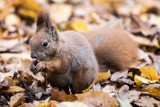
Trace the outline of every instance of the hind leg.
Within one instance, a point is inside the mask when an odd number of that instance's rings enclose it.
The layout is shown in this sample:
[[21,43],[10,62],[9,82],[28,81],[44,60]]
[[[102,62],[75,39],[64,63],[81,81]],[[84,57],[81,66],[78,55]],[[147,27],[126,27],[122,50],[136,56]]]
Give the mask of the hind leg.
[[[67,79],[65,75],[57,75],[53,74],[55,75],[52,74],[52,76],[48,76],[48,80],[52,87],[56,87],[60,90],[63,90],[67,93],[69,93],[69,85],[70,85],[68,80]],[[48,73],[48,75],[49,75],[49,74]]]
[[76,71],[78,72],[74,73],[73,78],[74,82],[73,80],[73,91],[76,93],[81,93],[83,89],[84,90],[87,89],[92,83],[96,77],[98,73],[99,72],[93,72],[93,70],[89,70],[91,71],[88,70],[86,71]]

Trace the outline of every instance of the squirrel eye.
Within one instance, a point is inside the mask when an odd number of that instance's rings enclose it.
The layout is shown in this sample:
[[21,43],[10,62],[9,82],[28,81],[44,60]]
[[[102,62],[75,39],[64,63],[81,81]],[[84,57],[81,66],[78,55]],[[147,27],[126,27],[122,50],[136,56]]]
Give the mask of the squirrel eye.
[[48,46],[48,42],[49,41],[45,40],[42,45],[45,47]]

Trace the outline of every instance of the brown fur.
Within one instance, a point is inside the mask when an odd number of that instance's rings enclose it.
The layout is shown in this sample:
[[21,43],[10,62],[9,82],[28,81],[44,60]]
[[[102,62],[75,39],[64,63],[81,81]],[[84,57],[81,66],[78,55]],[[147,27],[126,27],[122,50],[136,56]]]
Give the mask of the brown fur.
[[[92,48],[86,38],[81,34],[77,32],[72,31],[62,32],[57,32],[53,25],[48,24],[48,22],[51,22],[48,14],[43,12],[39,14],[37,21],[37,32],[32,37],[30,40],[31,52],[31,56],[37,60],[38,60],[36,64],[34,60],[32,64],[31,65],[31,71],[35,72],[44,71],[42,72],[47,72],[48,76],[48,79],[52,87],[58,87],[59,89],[63,89],[67,92],[68,86],[72,86],[72,91],[78,93],[87,88],[94,80],[98,73],[98,66],[94,52]],[[48,45],[44,47],[43,45],[46,40],[48,44]]]
[[123,29],[107,28],[108,27],[101,29],[88,32],[85,33],[85,34],[87,38],[91,44],[91,45],[94,49],[96,57],[98,61],[100,68],[101,71],[105,71],[109,69],[113,70],[114,71],[120,71],[128,69],[129,67],[137,61],[138,55],[138,49],[137,45],[128,35]]

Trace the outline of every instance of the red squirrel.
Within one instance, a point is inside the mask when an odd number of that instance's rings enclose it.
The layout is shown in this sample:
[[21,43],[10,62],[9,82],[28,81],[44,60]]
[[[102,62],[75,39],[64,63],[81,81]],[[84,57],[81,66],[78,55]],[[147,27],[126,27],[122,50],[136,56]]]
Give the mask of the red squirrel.
[[52,87],[57,87],[66,91],[68,91],[68,86],[71,86],[72,91],[76,93],[80,93],[84,89],[88,87],[95,79],[99,71],[105,71],[109,69],[115,71],[119,71],[128,69],[133,63],[137,61],[138,56],[137,52],[138,48],[136,44],[127,34],[124,30],[111,28],[104,28],[97,30],[87,32],[83,34],[73,31],[58,32],[54,26],[47,12],[40,12],[37,19],[37,28],[36,33],[32,36],[30,40],[31,52],[31,57],[37,59],[31,63],[31,70],[35,73],[41,71],[46,72],[48,76],[48,79]]
[[45,72],[46,72],[48,76],[48,80],[52,87],[58,87],[61,91],[62,89],[66,91],[68,91],[68,87],[70,86],[73,93],[79,93],[84,89],[88,88],[91,83],[93,82],[97,75],[99,70],[98,67],[97,61],[93,50],[90,44],[85,37],[85,36],[77,32],[73,31],[58,32],[57,30],[52,23],[48,13],[43,11],[39,13],[37,20],[37,28],[36,32],[31,38],[29,42],[31,49],[31,57],[36,59],[37,60],[33,61],[30,68],[32,72],[36,73],[40,71]]
[[122,29],[113,28],[109,27],[105,27],[103,28],[91,31],[85,32],[84,34],[90,43],[95,52],[96,58],[99,64],[99,67],[100,71],[105,71],[109,70],[114,71],[122,71],[126,70],[138,61],[138,47],[137,45],[129,36],[126,31],[121,28]]

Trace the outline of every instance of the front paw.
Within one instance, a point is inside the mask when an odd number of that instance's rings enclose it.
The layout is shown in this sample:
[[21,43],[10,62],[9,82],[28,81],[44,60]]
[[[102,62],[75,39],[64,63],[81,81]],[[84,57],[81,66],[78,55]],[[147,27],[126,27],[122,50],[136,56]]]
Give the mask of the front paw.
[[32,64],[31,63],[31,68],[30,68],[32,72],[36,74],[37,73],[43,70],[44,68],[45,70],[45,62],[38,62],[36,65]]
[[30,67],[30,71],[34,72],[32,71],[34,71],[36,66],[39,62],[38,60],[34,60],[31,64]]

